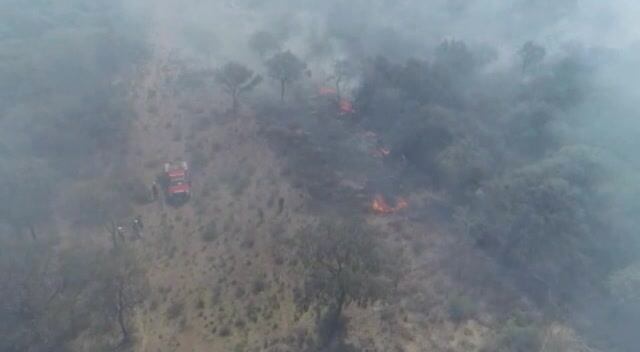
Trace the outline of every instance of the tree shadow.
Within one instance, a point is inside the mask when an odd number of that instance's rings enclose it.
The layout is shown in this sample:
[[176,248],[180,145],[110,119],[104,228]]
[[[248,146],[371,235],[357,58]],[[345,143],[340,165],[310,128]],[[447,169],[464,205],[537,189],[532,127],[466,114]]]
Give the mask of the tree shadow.
[[347,333],[346,325],[347,321],[336,307],[333,306],[320,317],[317,328],[318,341],[316,346],[311,350],[315,352],[357,352],[357,349],[346,341]]

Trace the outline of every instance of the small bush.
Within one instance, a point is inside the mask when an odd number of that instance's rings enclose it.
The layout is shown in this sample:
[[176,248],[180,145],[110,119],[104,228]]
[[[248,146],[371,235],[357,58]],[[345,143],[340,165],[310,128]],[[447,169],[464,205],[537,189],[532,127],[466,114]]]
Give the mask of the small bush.
[[201,310],[205,308],[205,302],[201,299],[199,299],[196,303],[195,307],[197,308],[195,309]]
[[414,255],[418,255],[422,254],[425,250],[427,246],[428,245],[424,242],[426,241],[418,240],[420,241],[416,241],[412,247],[412,248]]
[[235,178],[231,184],[231,191],[234,196],[239,196],[243,194],[245,190],[249,187],[251,180],[250,176],[248,176],[245,174],[240,174],[239,177]]
[[251,290],[254,295],[256,295],[264,291],[264,290],[266,286],[265,282],[261,279],[257,279],[253,282]]
[[178,302],[173,302],[169,307],[166,312],[167,319],[169,320],[173,320],[177,318],[182,315],[183,309],[184,308],[183,304]]
[[133,203],[140,205],[149,204],[153,199],[150,190],[141,178],[135,178],[131,178],[125,181],[122,185],[122,192],[127,195]]
[[209,242],[216,240],[218,236],[217,226],[215,222],[216,221],[210,221],[206,226],[203,231],[201,236],[204,241]]
[[538,328],[534,326],[527,326],[523,327],[519,326],[508,326],[502,333],[498,339],[496,349],[499,352],[522,352],[539,351],[541,346],[540,332]]
[[476,308],[473,302],[466,296],[459,296],[454,298],[449,302],[449,306],[448,310],[450,318],[457,323],[468,319],[472,317],[476,312]]
[[144,168],[155,170],[160,170],[163,164],[164,160],[159,158],[155,158],[157,159],[152,159],[148,160],[143,163]]
[[497,337],[487,346],[483,350],[483,352],[524,352],[539,351],[541,348],[542,336],[542,332],[540,328],[536,323],[529,319],[522,319],[522,317],[515,316],[504,325]]
[[231,335],[231,331],[228,326],[223,326],[225,327],[220,328],[219,332],[219,336],[223,337],[227,337]]
[[244,248],[250,249],[254,247],[255,243],[255,241],[253,238],[249,237],[246,237],[241,244],[241,247]]
[[202,115],[197,118],[196,119],[192,127],[194,132],[206,131],[207,130],[211,127],[213,123],[213,119],[209,116],[205,115]]
[[246,313],[248,320],[252,322],[252,323],[256,323],[258,319],[258,315],[260,311],[260,309],[254,305],[253,304],[249,304],[246,308]]
[[191,152],[191,166],[195,169],[200,170],[204,169],[208,166],[209,162],[209,159],[207,155],[203,152],[201,148],[195,147]]
[[284,264],[284,257],[279,254],[276,254],[274,261],[277,266],[280,266]]
[[181,141],[182,139],[182,130],[178,128],[178,129],[173,130],[172,141],[177,142]]

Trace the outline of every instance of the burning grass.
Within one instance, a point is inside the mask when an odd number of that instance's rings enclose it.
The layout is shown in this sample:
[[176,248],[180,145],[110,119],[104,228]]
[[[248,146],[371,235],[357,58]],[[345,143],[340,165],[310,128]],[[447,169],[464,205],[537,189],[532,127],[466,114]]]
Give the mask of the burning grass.
[[382,215],[386,215],[395,213],[407,208],[408,208],[409,204],[405,198],[399,197],[396,198],[394,207],[388,203],[383,195],[377,194],[373,199],[371,203],[371,209],[375,214]]

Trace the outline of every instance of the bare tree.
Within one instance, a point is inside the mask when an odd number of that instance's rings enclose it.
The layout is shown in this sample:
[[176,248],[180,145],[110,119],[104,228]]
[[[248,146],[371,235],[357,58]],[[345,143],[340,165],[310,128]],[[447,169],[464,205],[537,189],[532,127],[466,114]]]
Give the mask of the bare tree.
[[104,304],[102,308],[106,318],[112,321],[116,324],[120,334],[120,346],[130,342],[132,333],[129,325],[128,318],[134,308],[143,302],[147,291],[148,287],[145,275],[134,251],[130,248],[120,246],[104,259],[97,277],[103,297],[102,298]]
[[540,64],[544,59],[546,55],[546,51],[545,48],[532,41],[527,41],[523,46],[518,52],[521,58],[522,62],[522,71],[524,72],[531,68]]
[[232,61],[223,66],[215,72],[215,78],[218,83],[222,84],[224,90],[232,97],[233,103],[233,111],[236,112],[238,105],[238,99],[240,94],[256,87],[262,81],[262,77],[259,75],[255,75],[254,72],[242,64]]
[[[53,314],[55,306],[64,302],[58,299],[64,288],[65,284],[56,264],[53,251],[48,244],[13,237],[2,239],[0,253],[0,309],[0,333],[3,337],[0,342],[0,351],[32,351],[61,350],[56,347],[65,339],[65,335],[70,333],[72,322],[59,314]],[[57,325],[55,330],[49,326],[53,321]]]
[[327,308],[323,322],[329,329],[327,339],[333,341],[341,328],[343,308],[352,303],[364,306],[383,298],[393,286],[393,279],[385,275],[394,271],[388,269],[391,263],[387,254],[388,248],[379,241],[376,233],[354,223],[343,223],[337,224],[323,223],[315,227],[306,228],[299,234],[297,248],[304,272],[303,294],[298,298],[298,304],[304,311],[312,306],[320,309]]
[[342,89],[344,85],[347,81],[355,76],[356,71],[354,65],[350,61],[346,60],[337,60],[334,65],[334,74],[333,78],[335,81],[337,96],[339,102],[342,97]]
[[284,101],[285,91],[287,85],[299,80],[307,66],[304,62],[295,55],[289,51],[285,51],[275,55],[266,62],[269,76],[280,83],[281,89],[281,101]]
[[0,336],[0,351],[32,351],[36,352],[69,350],[74,340],[84,332],[93,337],[87,350],[113,350],[113,336],[118,336],[118,344],[122,346],[131,340],[132,333],[129,320],[132,312],[143,300],[147,287],[146,279],[135,253],[129,248],[120,246],[115,251],[105,251],[78,246],[62,249],[54,249],[50,243],[28,241],[24,238],[9,236],[0,239]]
[[7,163],[5,169],[0,171],[0,177],[3,181],[0,186],[0,222],[12,226],[18,234],[24,233],[26,229],[35,241],[37,234],[36,227],[47,222],[51,214],[50,204],[52,195],[51,189],[52,185],[52,173],[42,162],[32,160],[23,162]]

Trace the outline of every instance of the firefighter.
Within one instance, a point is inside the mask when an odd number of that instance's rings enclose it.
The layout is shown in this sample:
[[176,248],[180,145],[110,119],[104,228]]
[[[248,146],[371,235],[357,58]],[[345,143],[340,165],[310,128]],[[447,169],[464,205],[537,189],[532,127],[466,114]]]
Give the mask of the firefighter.
[[116,227],[116,231],[121,240],[124,241],[125,239],[124,235],[125,231],[123,227],[124,226],[119,225]]
[[134,233],[137,238],[141,238],[142,236],[143,224],[140,216],[136,216],[133,220],[132,227]]
[[140,230],[142,231],[144,227],[142,220],[142,218],[139,214],[136,218],[136,220],[138,224]]
[[159,193],[158,186],[156,181],[154,181],[152,185],[152,189],[153,201],[156,201],[158,199]]

